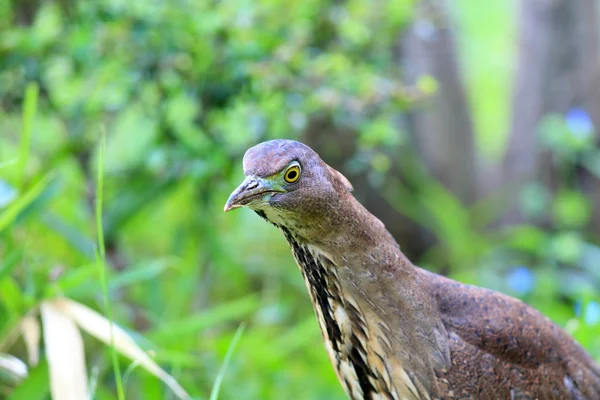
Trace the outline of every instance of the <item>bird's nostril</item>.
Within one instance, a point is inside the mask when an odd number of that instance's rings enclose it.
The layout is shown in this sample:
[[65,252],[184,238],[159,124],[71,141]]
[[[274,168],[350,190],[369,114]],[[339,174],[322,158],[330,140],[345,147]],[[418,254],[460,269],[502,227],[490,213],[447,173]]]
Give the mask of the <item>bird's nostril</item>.
[[250,183],[249,184],[246,188],[246,190],[250,190],[254,189],[258,186],[258,182],[254,181]]

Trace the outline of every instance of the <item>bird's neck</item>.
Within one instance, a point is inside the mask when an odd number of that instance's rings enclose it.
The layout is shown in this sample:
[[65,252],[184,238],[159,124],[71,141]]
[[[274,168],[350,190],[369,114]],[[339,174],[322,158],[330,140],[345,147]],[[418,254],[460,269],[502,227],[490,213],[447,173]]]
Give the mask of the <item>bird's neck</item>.
[[[385,273],[391,273],[409,278],[414,272],[414,267],[401,251],[397,243],[381,221],[367,210],[349,193],[340,194],[334,201],[330,199],[301,213],[268,207],[263,209],[255,209],[256,213],[263,218],[282,230],[288,240],[293,239],[294,243],[307,247],[331,260],[333,265],[344,266],[355,269],[359,272],[363,269],[375,273],[379,272],[373,268],[383,269]],[[405,283],[410,284],[408,278]]]
[[[380,350],[381,344],[375,338],[386,337],[389,351],[402,357],[405,346],[423,348],[421,343],[408,343],[406,338],[415,337],[415,327],[420,326],[424,332],[436,332],[438,319],[432,318],[433,314],[416,269],[401,252],[399,247],[382,223],[351,196],[347,196],[316,219],[314,214],[308,221],[294,221],[279,225],[263,213],[262,216],[268,219],[282,230],[290,246],[304,278],[316,313],[331,360],[346,391],[351,399],[386,398],[409,398],[409,385],[405,382],[407,375],[398,373],[402,368],[377,367],[369,363],[369,354]],[[398,313],[403,324],[394,324],[389,308],[390,301],[395,305],[394,313]],[[402,358],[401,366],[411,367],[411,360]],[[429,378],[418,372],[418,379],[427,383]]]
[[[401,251],[398,244],[379,219],[372,214],[350,194],[342,197],[336,207],[323,214],[321,223],[308,228],[315,230],[306,235],[308,244],[315,247],[332,259],[336,265],[353,265],[357,267],[367,264],[371,266],[386,266],[393,269],[395,273],[408,274],[412,273],[414,267]],[[324,226],[329,228],[322,230]]]

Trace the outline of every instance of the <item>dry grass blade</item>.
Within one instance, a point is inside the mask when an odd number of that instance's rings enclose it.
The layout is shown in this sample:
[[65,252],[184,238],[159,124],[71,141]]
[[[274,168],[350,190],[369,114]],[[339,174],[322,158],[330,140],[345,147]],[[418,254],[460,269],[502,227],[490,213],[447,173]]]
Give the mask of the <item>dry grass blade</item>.
[[87,374],[85,364],[84,348],[82,338],[78,328],[70,317],[65,304],[60,298],[55,300],[42,302],[40,310],[44,329],[44,340],[49,369],[51,394],[54,400],[76,400],[89,399],[87,384]]
[[[126,332],[117,326],[113,325],[114,346],[117,351],[131,359],[148,371],[156,376],[169,386],[176,396],[181,399],[189,399],[190,397],[174,378],[158,366],[135,342]],[[110,321],[98,313],[81,304],[71,300],[65,299],[61,300],[70,316],[81,328],[105,343],[110,345]]]
[[18,384],[25,379],[28,375],[28,370],[26,365],[19,359],[9,354],[4,354],[0,353],[0,377],[9,381],[13,384]]
[[31,315],[27,315],[22,320],[20,324],[22,335],[26,346],[28,357],[28,362],[30,366],[34,366],[38,364],[41,333],[40,325],[37,318]]

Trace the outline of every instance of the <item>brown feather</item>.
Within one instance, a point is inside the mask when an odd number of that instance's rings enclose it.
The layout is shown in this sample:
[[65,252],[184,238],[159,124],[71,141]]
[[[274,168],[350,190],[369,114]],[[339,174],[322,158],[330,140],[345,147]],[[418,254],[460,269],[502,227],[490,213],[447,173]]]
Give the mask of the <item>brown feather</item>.
[[[248,150],[244,158],[244,172],[249,177],[262,178],[274,176],[294,160],[302,165],[302,174],[297,183],[286,185],[284,192],[265,192],[263,199],[243,203],[282,230],[305,279],[332,363],[345,390],[351,399],[600,399],[600,368],[584,350],[565,332],[536,310],[518,300],[496,292],[459,283],[413,266],[381,222],[364,208],[350,193],[351,185],[344,176],[324,163],[314,151],[300,143],[287,140],[277,140],[260,144]],[[226,210],[234,208],[240,194],[238,189],[226,205]]]

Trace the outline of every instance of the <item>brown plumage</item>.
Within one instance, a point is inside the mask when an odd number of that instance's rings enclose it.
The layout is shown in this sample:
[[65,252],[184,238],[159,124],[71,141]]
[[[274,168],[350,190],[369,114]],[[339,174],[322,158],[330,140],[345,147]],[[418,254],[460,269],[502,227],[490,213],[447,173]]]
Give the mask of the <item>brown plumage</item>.
[[518,300],[496,292],[459,283],[413,266],[381,222],[364,208],[351,194],[351,185],[344,176],[327,165],[307,146],[291,140],[274,140],[257,145],[246,152],[243,163],[246,179],[231,195],[225,206],[225,211],[245,205],[283,231],[304,277],[322,332],[328,353],[342,385],[351,399],[600,399],[600,368],[571,337],[539,312]]

